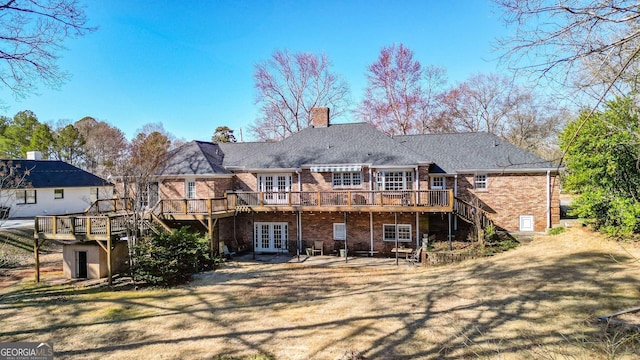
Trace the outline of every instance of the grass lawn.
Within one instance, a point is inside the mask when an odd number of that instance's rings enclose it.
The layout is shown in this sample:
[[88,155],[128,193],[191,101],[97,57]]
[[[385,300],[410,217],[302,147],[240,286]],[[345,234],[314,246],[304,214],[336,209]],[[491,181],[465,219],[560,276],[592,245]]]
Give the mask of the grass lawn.
[[528,358],[545,359],[637,358],[640,354],[636,335],[619,329],[606,331],[594,320],[597,316],[640,305],[640,250],[636,245],[606,240],[594,233],[577,228],[555,236],[538,236],[531,243],[495,256],[432,268],[412,268],[406,265],[379,267],[324,267],[301,264],[273,264],[233,261],[216,271],[203,274],[188,285],[172,289],[113,290],[46,283],[34,284],[31,277],[0,289],[0,341],[53,341],[56,359],[400,359],[418,358],[433,359],[473,358],[520,359]]

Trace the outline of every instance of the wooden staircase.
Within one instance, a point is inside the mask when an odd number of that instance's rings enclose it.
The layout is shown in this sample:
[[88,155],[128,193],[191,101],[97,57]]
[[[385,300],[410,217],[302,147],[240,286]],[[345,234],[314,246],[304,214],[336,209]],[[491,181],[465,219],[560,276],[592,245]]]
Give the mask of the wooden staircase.
[[479,221],[483,229],[489,226],[494,224],[490,217],[489,213],[482,209],[470,203],[465,201],[458,198],[454,198],[454,208],[453,213],[457,216],[464,221],[473,225],[478,221]]

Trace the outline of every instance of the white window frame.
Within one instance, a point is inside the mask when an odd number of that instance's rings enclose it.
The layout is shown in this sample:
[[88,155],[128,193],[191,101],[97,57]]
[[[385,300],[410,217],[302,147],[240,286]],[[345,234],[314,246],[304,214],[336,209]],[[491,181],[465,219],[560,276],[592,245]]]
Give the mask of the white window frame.
[[258,191],[264,193],[264,202],[270,204],[287,204],[292,187],[292,175],[289,173],[266,173],[257,175],[258,184],[257,185]]
[[[408,242],[408,243],[412,242],[412,228],[411,224],[397,224],[398,230],[398,242],[404,242],[402,243]],[[395,224],[383,224],[383,241],[390,241],[395,242],[396,226]],[[391,238],[386,236],[393,231],[393,237]],[[393,229],[387,232],[388,227]]]
[[474,181],[474,189],[479,190],[488,190],[488,174],[475,174],[473,179]]
[[188,199],[193,199],[197,198],[196,183],[196,181],[192,179],[186,179],[185,182],[185,198]]
[[288,249],[288,243],[289,239],[288,235],[289,227],[288,223],[284,222],[254,222],[254,248],[258,251],[282,251]]
[[37,193],[35,189],[30,189],[32,190],[17,190],[16,193],[16,204],[18,205],[37,204]]
[[64,189],[54,189],[54,199],[64,199]]
[[376,185],[378,190],[387,191],[392,191],[413,190],[414,182],[413,170],[379,170],[376,174]]
[[333,188],[362,188],[362,172],[332,172],[332,184]]
[[[433,190],[445,190],[446,188],[446,178],[443,176],[432,176],[430,179],[430,188]],[[440,183],[440,184],[437,183],[441,182]]]
[[336,240],[346,240],[346,224],[344,223],[333,223],[333,239]]

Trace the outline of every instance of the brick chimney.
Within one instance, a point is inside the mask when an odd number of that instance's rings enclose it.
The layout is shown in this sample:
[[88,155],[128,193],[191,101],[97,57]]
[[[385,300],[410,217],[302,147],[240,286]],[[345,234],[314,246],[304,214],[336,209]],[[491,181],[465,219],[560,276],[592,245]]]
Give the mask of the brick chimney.
[[320,127],[329,127],[329,112],[330,112],[328,107],[317,107],[311,109],[311,116],[313,127],[317,128]]

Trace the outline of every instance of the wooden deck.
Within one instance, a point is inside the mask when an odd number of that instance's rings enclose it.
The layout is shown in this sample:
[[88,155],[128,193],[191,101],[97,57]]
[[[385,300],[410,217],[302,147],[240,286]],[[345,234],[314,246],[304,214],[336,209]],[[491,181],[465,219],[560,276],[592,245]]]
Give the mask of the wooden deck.
[[[453,190],[421,190],[419,191],[348,191],[304,192],[234,192],[220,198],[163,200],[147,211],[149,216],[160,221],[167,220],[196,220],[200,221],[216,219],[232,216],[238,212],[310,211],[327,212],[337,211],[344,212],[452,212],[454,207]],[[129,216],[127,207],[131,206],[132,202],[119,199],[99,200],[89,208],[85,216],[39,216],[35,218],[35,227],[34,236],[43,239],[89,241],[95,240],[104,241],[114,235],[123,235],[126,231],[126,223]]]
[[112,216],[102,215],[97,216],[36,216],[34,224],[34,237],[43,239],[64,240],[92,241],[96,240],[103,241],[108,241],[112,235],[122,235],[126,233],[126,227],[127,215],[116,215]]
[[366,212],[370,211],[381,212],[453,212],[453,190],[390,191],[357,191],[286,192],[282,193],[272,192],[237,192],[228,194],[228,202],[236,209],[259,212],[286,211],[319,211]]

